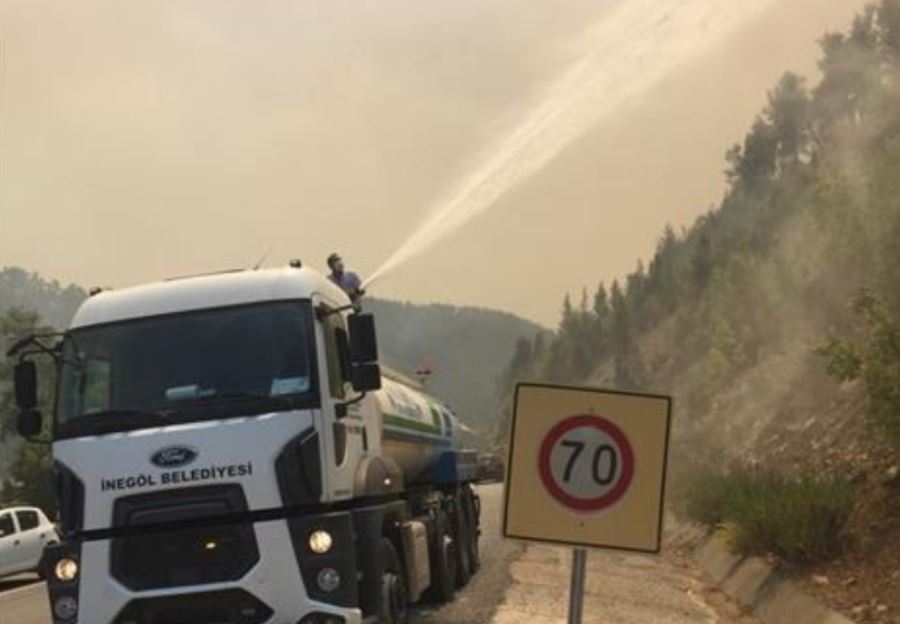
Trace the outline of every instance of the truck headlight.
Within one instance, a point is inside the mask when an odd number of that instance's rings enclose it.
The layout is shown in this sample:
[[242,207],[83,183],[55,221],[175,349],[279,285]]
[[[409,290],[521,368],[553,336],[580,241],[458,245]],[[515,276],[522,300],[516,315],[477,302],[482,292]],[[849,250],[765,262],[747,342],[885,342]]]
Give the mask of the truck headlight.
[[56,562],[54,569],[54,575],[56,579],[62,582],[70,582],[76,579],[79,569],[78,562],[74,559],[65,557]]
[[326,530],[322,529],[317,529],[310,533],[308,543],[310,551],[319,555],[327,553],[331,550],[333,543],[332,535]]

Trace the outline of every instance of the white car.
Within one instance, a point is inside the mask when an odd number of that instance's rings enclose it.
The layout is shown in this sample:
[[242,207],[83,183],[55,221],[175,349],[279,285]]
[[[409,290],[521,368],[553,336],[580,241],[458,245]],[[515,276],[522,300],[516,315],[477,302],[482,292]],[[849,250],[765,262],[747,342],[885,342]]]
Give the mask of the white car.
[[39,508],[31,507],[15,507],[0,510],[0,577],[25,572],[37,571],[45,546],[59,542],[59,537],[55,527]]

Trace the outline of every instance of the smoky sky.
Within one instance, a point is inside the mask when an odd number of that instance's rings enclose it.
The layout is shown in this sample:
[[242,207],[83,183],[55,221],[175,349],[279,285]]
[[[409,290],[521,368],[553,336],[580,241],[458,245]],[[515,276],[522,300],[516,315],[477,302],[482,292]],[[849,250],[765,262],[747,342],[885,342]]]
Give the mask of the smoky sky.
[[[337,250],[361,273],[374,270],[425,218],[432,203],[470,169],[492,140],[538,103],[545,87],[578,58],[583,34],[623,1],[403,0],[271,2],[90,0],[71,4],[36,0],[1,0],[0,15],[0,265],[16,264],[64,282],[117,287],[177,275],[252,265],[271,247],[270,266],[296,257],[321,268],[328,253]],[[862,0],[788,0],[776,2],[726,40],[670,74],[640,99],[600,122],[492,208],[379,282],[375,293],[383,297],[498,307],[553,325],[564,295],[628,273],[640,257],[647,260],[665,223],[683,227],[721,198],[725,149],[741,137],[764,104],[766,92],[785,69],[815,77],[816,42],[826,30],[845,28]]]

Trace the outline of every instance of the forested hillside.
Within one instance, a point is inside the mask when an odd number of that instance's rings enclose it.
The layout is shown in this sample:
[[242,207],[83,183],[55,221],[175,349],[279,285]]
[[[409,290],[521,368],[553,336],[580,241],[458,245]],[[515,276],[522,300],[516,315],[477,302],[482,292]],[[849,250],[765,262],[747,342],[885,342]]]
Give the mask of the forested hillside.
[[[848,34],[828,34],[822,41],[822,82],[812,87],[802,77],[787,73],[769,94],[769,103],[745,138],[728,151],[724,170],[730,186],[720,206],[679,233],[667,226],[648,266],[641,265],[624,279],[583,294],[576,304],[566,297],[558,330],[550,341],[520,339],[505,378],[533,377],[558,380],[603,380],[622,388],[651,388],[675,391],[679,400],[679,420],[683,440],[697,434],[705,439],[726,428],[701,426],[740,377],[773,358],[793,365],[758,390],[765,395],[790,385],[793,375],[829,369],[827,356],[871,338],[871,323],[893,324],[900,313],[900,10],[897,1],[885,1],[880,11],[872,9],[859,17]],[[720,425],[734,419],[721,413]],[[893,431],[890,421],[883,423],[884,431]]]
[[[806,478],[820,479],[847,505],[830,517],[834,548],[786,553],[810,565],[842,553],[874,567],[870,584],[846,601],[877,597],[896,617],[900,598],[884,602],[900,578],[876,572],[900,563],[900,508],[897,503],[900,459],[900,1],[885,0],[858,16],[847,33],[830,33],[821,40],[821,80],[816,84],[789,72],[769,92],[768,103],[742,141],[727,151],[723,168],[729,188],[720,204],[681,232],[667,226],[647,267],[641,264],[630,275],[563,302],[561,323],[550,341],[521,339],[505,374],[506,390],[513,379],[557,380],[670,393],[675,396],[674,498],[686,496],[698,474],[733,475],[743,467],[772,476],[768,483],[807,484]],[[845,577],[866,571],[844,561]],[[879,619],[871,604],[859,613]]]
[[63,286],[56,280],[48,280],[36,273],[31,273],[19,267],[4,267],[0,272],[0,315],[5,315],[10,308],[21,308],[37,311],[48,325],[59,328],[65,327],[82,301],[88,295],[84,289],[74,284]]

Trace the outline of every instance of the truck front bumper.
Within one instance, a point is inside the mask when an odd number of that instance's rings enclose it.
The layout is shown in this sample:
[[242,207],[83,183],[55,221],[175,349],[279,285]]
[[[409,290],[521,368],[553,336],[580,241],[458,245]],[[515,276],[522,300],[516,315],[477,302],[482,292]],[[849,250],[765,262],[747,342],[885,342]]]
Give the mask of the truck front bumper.
[[[305,537],[305,527],[330,527],[341,542],[348,542],[352,552],[352,533],[349,529],[349,513],[256,522],[253,526],[260,553],[259,562],[241,578],[235,581],[135,591],[116,580],[109,572],[112,550],[112,539],[79,542],[69,541],[47,550],[43,561],[54,624],[218,624],[225,622],[236,624],[363,624],[362,611],[347,600],[324,602],[309,595],[324,595],[315,588],[308,592],[304,580],[315,569],[308,555],[299,551],[298,537]],[[60,580],[56,575],[56,565],[62,558],[77,561],[78,575],[72,580]],[[336,559],[343,560],[347,553],[333,552],[331,557],[322,557],[320,565],[332,565]],[[356,586],[356,572],[342,574],[342,582]],[[355,559],[343,562],[355,568]]]

